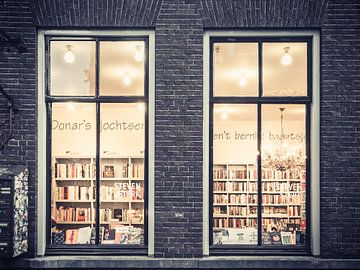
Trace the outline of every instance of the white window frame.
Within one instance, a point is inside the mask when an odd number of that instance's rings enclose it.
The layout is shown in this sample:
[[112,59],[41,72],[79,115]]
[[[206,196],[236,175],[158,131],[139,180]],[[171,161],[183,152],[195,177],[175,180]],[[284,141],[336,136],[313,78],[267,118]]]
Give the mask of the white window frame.
[[45,254],[46,242],[46,207],[47,203],[46,190],[46,116],[45,89],[46,80],[45,75],[46,68],[45,63],[45,35],[84,36],[101,36],[122,37],[143,36],[147,36],[149,40],[149,93],[148,115],[149,119],[148,156],[148,256],[154,255],[154,165],[155,131],[155,52],[155,32],[138,30],[128,31],[88,31],[66,30],[49,30],[38,32],[38,67],[37,71],[38,79],[38,125],[37,132],[38,136],[37,155],[37,205],[36,209],[37,215],[37,232],[36,236],[37,240],[37,255],[42,256]]
[[312,255],[316,256],[320,256],[320,35],[318,31],[287,31],[267,30],[262,31],[206,31],[203,40],[203,133],[203,224],[203,256],[209,256],[209,211],[210,207],[209,202],[209,139],[209,121],[210,75],[210,38],[219,36],[234,37],[252,37],[256,36],[265,37],[277,37],[281,36],[288,37],[307,36],[312,38],[312,102],[310,106],[311,110],[310,142],[311,164],[311,173],[310,194],[311,200],[310,204],[311,226],[311,241],[310,245]]

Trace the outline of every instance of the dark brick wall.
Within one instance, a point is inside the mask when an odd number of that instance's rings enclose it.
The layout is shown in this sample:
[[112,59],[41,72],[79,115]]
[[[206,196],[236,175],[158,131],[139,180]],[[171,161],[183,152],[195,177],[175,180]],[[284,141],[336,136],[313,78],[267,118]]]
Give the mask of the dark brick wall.
[[[200,256],[202,252],[202,137],[202,48],[203,29],[202,22],[193,1],[164,0],[160,12],[156,25],[156,71],[156,95],[155,107],[156,113],[155,178],[155,246],[156,256],[176,257],[185,257]],[[184,217],[175,217],[175,213],[180,213]]]
[[[0,155],[0,165],[19,164],[29,165],[31,172],[30,194],[31,250],[30,255],[34,255],[36,232],[35,220],[36,214],[36,65],[36,28],[67,29],[129,28],[140,29],[151,27],[156,30],[156,100],[155,225],[155,254],[160,257],[197,257],[202,255],[202,87],[202,40],[204,28],[260,29],[264,28],[287,29],[305,29],[317,27],[321,32],[321,173],[321,252],[323,257],[360,257],[360,213],[359,184],[360,168],[359,164],[360,96],[360,47],[360,3],[355,0],[226,0],[222,1],[208,0],[90,0],[19,0],[0,1],[0,27],[12,35],[19,35],[24,38],[28,48],[28,53],[21,55],[12,50],[0,49],[0,82],[9,93],[15,97],[15,104],[19,109],[15,122],[15,132],[12,140]],[[0,110],[1,135],[6,121],[3,106]],[[184,215],[176,218],[175,213]]]
[[326,14],[322,27],[322,60],[321,65],[322,71],[321,86],[321,250],[324,257],[360,257],[360,153],[360,43],[360,1],[329,1]]
[[[37,197],[36,192],[37,185],[36,178],[36,148],[37,126],[36,97],[37,93],[36,88],[36,32],[32,22],[32,14],[27,0],[20,1],[0,1],[0,28],[6,31],[10,36],[23,38],[26,42],[27,52],[22,54],[18,54],[16,49],[0,48],[0,83],[8,94],[14,98],[15,107],[19,111],[15,114],[14,131],[12,138],[2,151],[0,151],[0,166],[21,165],[27,165],[30,171],[29,188],[29,230],[30,228],[29,242],[30,256],[34,255],[36,234],[36,222],[35,218],[36,200]],[[8,119],[8,111],[6,107],[6,101],[0,94],[0,124],[0,141],[3,142],[5,133],[9,132]]]

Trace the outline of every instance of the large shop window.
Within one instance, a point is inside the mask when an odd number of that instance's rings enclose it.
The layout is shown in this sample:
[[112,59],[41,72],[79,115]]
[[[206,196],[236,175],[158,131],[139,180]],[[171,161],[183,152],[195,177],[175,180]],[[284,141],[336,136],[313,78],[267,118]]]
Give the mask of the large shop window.
[[248,38],[229,38],[213,37],[211,41],[211,73],[210,118],[210,171],[210,244],[212,253],[254,252],[271,253],[285,252],[306,253],[310,250],[310,231],[309,227],[310,207],[309,199],[310,153],[309,149],[311,89],[311,40],[307,38]]
[[148,83],[148,40],[144,38],[81,38],[47,37],[47,81],[46,98],[48,114],[48,208],[47,212],[48,224],[47,250],[58,251],[94,250],[99,248],[103,253],[107,250],[122,252],[131,250],[146,251],[147,218],[147,181]]

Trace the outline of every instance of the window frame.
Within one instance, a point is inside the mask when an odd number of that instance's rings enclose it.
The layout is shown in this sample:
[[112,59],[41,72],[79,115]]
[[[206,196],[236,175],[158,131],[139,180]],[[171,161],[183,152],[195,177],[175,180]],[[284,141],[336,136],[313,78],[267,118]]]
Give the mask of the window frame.
[[[67,255],[88,254],[101,255],[105,254],[110,255],[148,255],[149,217],[149,131],[149,50],[149,35],[131,35],[133,36],[121,35],[115,36],[107,35],[44,35],[45,41],[45,73],[44,98],[46,109],[46,203],[46,236],[45,255]],[[96,215],[95,222],[96,234],[99,235],[100,225],[99,219],[100,211],[100,161],[101,157],[100,150],[100,118],[101,104],[111,103],[115,104],[138,103],[145,103],[144,120],[145,120],[144,139],[144,240],[144,244],[134,245],[128,244],[124,245],[118,244],[100,244],[97,236],[95,244],[57,245],[51,243],[51,204],[47,203],[51,201],[51,137],[52,109],[51,105],[54,103],[63,103],[65,102],[74,102],[94,104],[96,107],[96,151],[95,159],[96,163],[96,175],[95,179],[96,187],[96,196],[95,201]],[[95,92],[93,96],[72,96],[50,95],[50,79],[51,73],[50,56],[51,58],[50,43],[53,41],[91,41],[95,42],[95,76],[96,80],[95,85]],[[144,94],[132,96],[126,95],[120,96],[100,95],[100,41],[112,41],[116,42],[127,41],[144,41]]]
[[[311,205],[311,151],[310,147],[311,143],[311,111],[313,92],[313,37],[308,35],[288,36],[277,35],[231,36],[218,35],[216,36],[209,36],[208,47],[209,45],[209,97],[208,101],[209,111],[209,131],[208,174],[208,191],[209,209],[208,213],[209,251],[209,255],[232,255],[236,254],[247,255],[261,254],[302,255],[311,255]],[[262,111],[261,110],[262,104],[301,104],[305,106],[306,145],[306,217],[306,244],[303,246],[265,246],[261,244],[262,226],[261,195],[262,197],[261,174],[261,136],[262,123],[261,118]],[[213,129],[214,121],[213,117],[214,109],[214,104],[257,104],[257,150],[260,154],[257,159],[258,175],[257,183],[258,187],[258,204],[257,208],[258,216],[258,245],[232,245],[228,244],[220,245],[213,245],[213,165]],[[263,55],[262,44],[265,42],[277,43],[284,42],[307,42],[307,96],[263,96],[263,64],[262,66]],[[240,43],[243,42],[256,42],[258,45],[258,96],[214,96],[214,85],[213,81],[214,73],[214,43]]]

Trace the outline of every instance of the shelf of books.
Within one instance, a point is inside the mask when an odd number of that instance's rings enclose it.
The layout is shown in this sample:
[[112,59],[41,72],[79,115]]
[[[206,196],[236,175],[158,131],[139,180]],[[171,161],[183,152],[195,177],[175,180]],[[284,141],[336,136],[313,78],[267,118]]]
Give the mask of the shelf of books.
[[[107,157],[100,159],[100,205],[99,214],[100,220],[100,237],[99,241],[103,244],[143,244],[144,218],[144,159],[136,157]],[[96,197],[96,189],[95,158],[57,157],[52,160],[52,240],[54,244],[95,244]]]
[[[257,244],[257,210],[258,204],[257,200],[258,196],[257,171],[256,165],[252,164],[217,164],[213,166],[213,220],[214,244]],[[264,169],[262,172],[262,216],[263,244],[276,244],[266,239],[278,233],[280,240],[281,244],[303,244],[305,237],[306,218],[305,205],[305,172],[301,171],[279,171]],[[281,241],[283,235],[287,240]]]

